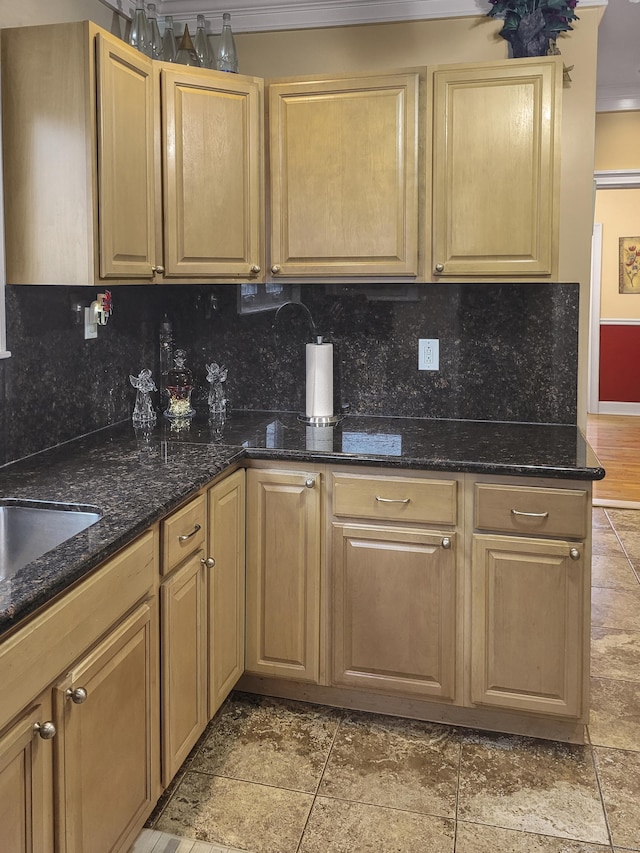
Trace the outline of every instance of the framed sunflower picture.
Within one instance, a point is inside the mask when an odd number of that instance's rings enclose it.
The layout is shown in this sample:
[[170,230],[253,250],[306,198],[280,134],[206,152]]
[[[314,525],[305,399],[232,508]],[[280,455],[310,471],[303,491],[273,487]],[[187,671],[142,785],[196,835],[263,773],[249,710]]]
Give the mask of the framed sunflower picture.
[[638,237],[623,237],[619,238],[619,293],[633,293],[640,294],[640,236]]

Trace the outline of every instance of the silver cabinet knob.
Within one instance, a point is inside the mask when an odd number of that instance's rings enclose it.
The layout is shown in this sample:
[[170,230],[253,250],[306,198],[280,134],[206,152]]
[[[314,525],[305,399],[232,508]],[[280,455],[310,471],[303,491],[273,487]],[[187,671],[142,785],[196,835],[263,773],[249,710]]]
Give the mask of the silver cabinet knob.
[[444,264],[440,263],[436,263],[435,267],[435,271],[438,273],[442,273],[444,270]]
[[580,559],[580,553],[578,549],[576,548],[571,548],[569,554],[569,555],[572,560],[576,561]]
[[206,557],[208,558],[202,558],[200,559],[200,563],[204,566],[209,569],[213,569],[215,567],[216,563],[215,559],[211,557]]
[[255,264],[250,267],[250,271],[252,274],[256,274],[260,273],[261,269],[260,265]]
[[37,722],[34,725],[33,729],[42,739],[47,740],[52,739],[56,734],[56,729],[54,723],[49,721],[43,723]]
[[280,273],[281,269],[282,268],[278,265],[272,265],[271,270],[272,274],[276,274]]
[[83,704],[87,700],[88,696],[87,689],[80,687],[75,689],[69,688],[65,691],[65,697],[71,700],[74,704]]
[[450,549],[452,545],[451,539],[448,537],[443,537],[441,541],[441,547],[445,549]]
[[307,478],[305,481],[305,486],[308,488],[313,488],[315,485],[315,479],[313,478]]
[[154,274],[158,274],[160,275],[164,274],[165,270],[165,267],[161,265],[156,265],[158,266],[152,266],[152,271]]

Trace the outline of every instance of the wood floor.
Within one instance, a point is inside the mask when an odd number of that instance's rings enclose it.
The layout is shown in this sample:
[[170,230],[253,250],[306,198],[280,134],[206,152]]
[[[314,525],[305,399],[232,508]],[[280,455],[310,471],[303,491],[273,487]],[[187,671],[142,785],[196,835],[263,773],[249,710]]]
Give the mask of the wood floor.
[[588,415],[586,437],[606,472],[605,480],[594,482],[593,496],[595,505],[623,506],[640,504],[640,416],[598,415]]

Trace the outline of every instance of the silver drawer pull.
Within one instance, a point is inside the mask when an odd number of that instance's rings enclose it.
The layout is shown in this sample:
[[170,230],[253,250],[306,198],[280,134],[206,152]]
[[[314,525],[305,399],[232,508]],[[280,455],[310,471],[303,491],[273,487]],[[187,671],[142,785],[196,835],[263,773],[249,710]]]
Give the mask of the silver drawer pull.
[[410,498],[400,499],[390,499],[386,498],[376,495],[376,501],[386,503],[395,503],[406,504],[410,503],[411,499]]
[[523,517],[543,519],[548,518],[549,514],[548,512],[535,513],[533,512],[524,512],[516,510],[512,508],[511,513],[515,516],[519,517]]
[[178,541],[183,542],[188,540],[192,537],[199,531],[201,530],[201,525],[196,523],[192,532],[188,534],[178,535]]
[[571,548],[569,554],[569,555],[572,560],[577,561],[580,559],[580,551],[576,548]]

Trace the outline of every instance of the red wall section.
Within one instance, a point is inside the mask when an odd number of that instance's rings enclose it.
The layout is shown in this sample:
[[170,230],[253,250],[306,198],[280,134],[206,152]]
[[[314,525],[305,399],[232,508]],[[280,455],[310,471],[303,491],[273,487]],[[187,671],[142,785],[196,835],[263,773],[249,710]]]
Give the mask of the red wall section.
[[600,354],[599,397],[600,401],[619,402],[640,402],[640,325],[600,325]]

